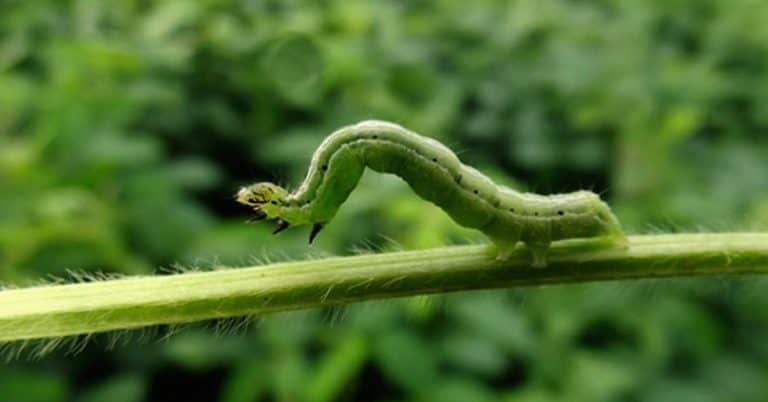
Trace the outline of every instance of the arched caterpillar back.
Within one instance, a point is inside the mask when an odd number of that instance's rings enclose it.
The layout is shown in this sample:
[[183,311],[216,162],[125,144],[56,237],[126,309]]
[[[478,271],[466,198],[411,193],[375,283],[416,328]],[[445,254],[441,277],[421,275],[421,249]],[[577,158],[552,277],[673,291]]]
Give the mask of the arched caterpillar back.
[[498,258],[505,260],[518,242],[524,242],[533,253],[533,265],[539,267],[546,266],[546,253],[552,241],[574,238],[607,237],[619,245],[626,245],[626,240],[618,220],[597,194],[587,191],[553,195],[542,195],[518,192],[510,188],[498,185],[474,168],[463,164],[449,148],[434,139],[422,136],[393,123],[370,120],[339,129],[326,138],[313,155],[307,175],[298,189],[291,193],[273,183],[263,182],[241,188],[236,197],[238,202],[253,207],[258,219],[273,219],[278,222],[277,233],[291,226],[311,224],[310,244],[325,224],[329,222],[357,184],[366,166],[381,173],[392,173],[404,179],[418,195],[443,209],[460,225],[482,231],[498,246]]

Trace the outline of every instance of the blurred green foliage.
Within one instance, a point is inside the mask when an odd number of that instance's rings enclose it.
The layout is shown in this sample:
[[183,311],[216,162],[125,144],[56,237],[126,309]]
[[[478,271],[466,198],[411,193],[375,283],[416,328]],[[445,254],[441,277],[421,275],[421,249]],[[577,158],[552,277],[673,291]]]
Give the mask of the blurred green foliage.
[[[260,179],[298,184],[314,148],[332,129],[366,118],[390,119],[443,141],[500,182],[545,193],[588,187],[605,194],[631,232],[768,228],[768,3],[749,0],[620,1],[514,0],[382,2],[368,1],[165,1],[0,1],[0,272],[2,281],[22,285],[77,269],[135,274],[178,263],[205,267],[363,249],[416,248],[483,240],[481,235],[455,226],[440,210],[419,200],[397,179],[369,174],[312,250],[302,229],[273,239],[266,224],[246,225],[247,214],[230,199],[239,185]],[[300,312],[265,318],[245,334],[217,336],[216,329],[188,330],[164,343],[131,342],[105,354],[99,341],[74,357],[56,354],[41,361],[0,366],[0,394],[3,401],[92,401],[217,400],[222,402],[370,400],[383,401],[764,401],[768,392],[768,350],[761,338],[768,330],[768,293],[762,279],[728,279],[606,284],[477,293],[364,304],[340,310]]]

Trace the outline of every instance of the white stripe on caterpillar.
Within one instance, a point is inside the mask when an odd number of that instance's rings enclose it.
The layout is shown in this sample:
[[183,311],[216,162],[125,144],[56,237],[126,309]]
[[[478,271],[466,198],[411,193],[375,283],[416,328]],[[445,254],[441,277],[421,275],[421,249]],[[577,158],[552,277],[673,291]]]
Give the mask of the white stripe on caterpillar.
[[471,167],[463,164],[449,148],[434,139],[422,136],[395,124],[383,121],[369,120],[339,129],[326,138],[313,155],[306,177],[297,190],[291,193],[273,183],[263,182],[241,188],[236,197],[238,202],[253,207],[257,219],[273,219],[278,222],[277,233],[291,226],[311,224],[310,244],[325,224],[329,222],[357,184],[366,166],[378,172],[395,174],[405,180],[420,197],[439,206],[460,225],[482,231],[498,246],[498,258],[506,259],[518,242],[526,243],[533,255],[533,266],[541,267],[546,265],[546,253],[552,241],[574,238],[605,237],[622,246],[627,244],[619,221],[597,194],[587,191],[553,195],[521,193],[507,187],[497,185],[485,175]]

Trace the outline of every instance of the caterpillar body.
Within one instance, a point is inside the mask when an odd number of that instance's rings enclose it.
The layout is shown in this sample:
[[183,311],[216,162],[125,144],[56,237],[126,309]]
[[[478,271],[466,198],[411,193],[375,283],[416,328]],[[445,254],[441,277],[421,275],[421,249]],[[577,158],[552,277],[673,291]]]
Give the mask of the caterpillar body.
[[626,246],[626,238],[618,220],[597,194],[587,191],[550,195],[523,193],[498,185],[479,171],[462,163],[450,149],[434,139],[417,134],[396,124],[383,121],[369,120],[341,128],[326,138],[315,152],[307,174],[300,187],[291,193],[275,184],[264,181],[241,188],[236,196],[238,202],[253,207],[257,219],[273,219],[278,222],[277,233],[291,226],[313,224],[309,239],[310,244],[322,228],[331,220],[357,184],[366,167],[378,172],[395,174],[405,180],[419,197],[440,206],[457,224],[482,231],[498,246],[498,259],[506,259],[519,241],[525,243],[532,252],[534,267],[546,266],[546,254],[551,242],[570,238],[605,237],[622,246]]

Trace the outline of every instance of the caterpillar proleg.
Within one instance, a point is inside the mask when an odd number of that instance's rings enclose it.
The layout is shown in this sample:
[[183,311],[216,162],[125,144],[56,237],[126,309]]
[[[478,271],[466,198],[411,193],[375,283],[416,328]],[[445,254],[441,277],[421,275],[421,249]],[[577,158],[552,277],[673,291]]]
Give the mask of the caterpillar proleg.
[[255,220],[269,219],[278,221],[277,233],[289,227],[309,224],[313,225],[309,239],[311,243],[319,232],[333,217],[355,187],[366,167],[378,172],[395,174],[405,180],[419,197],[440,206],[457,224],[482,231],[498,246],[498,259],[506,259],[518,242],[523,242],[532,251],[534,267],[546,267],[546,254],[551,242],[571,238],[604,237],[621,246],[626,245],[626,240],[619,222],[606,203],[595,193],[588,191],[551,195],[524,193],[496,184],[476,169],[463,164],[449,148],[434,139],[417,134],[398,125],[383,121],[369,120],[341,128],[328,136],[314,153],[305,179],[296,191],[290,192],[274,183],[262,182],[241,188],[236,196],[238,202],[252,207],[256,213]]

